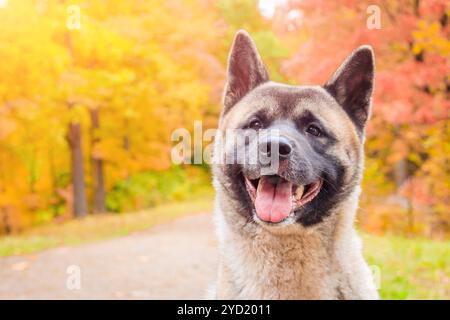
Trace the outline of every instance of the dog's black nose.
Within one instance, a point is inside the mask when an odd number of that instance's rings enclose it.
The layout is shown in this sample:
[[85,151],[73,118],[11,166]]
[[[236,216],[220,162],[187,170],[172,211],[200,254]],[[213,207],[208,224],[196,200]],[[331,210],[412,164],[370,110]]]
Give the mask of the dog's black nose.
[[280,142],[279,147],[279,152],[280,158],[288,158],[291,153],[292,149],[291,145],[287,142]]
[[266,157],[271,157],[272,155],[276,157],[278,153],[278,158],[281,160],[287,159],[290,155],[292,151],[292,147],[290,143],[286,138],[282,137],[281,137],[277,139],[270,139],[267,141],[260,144],[259,149],[260,154]]

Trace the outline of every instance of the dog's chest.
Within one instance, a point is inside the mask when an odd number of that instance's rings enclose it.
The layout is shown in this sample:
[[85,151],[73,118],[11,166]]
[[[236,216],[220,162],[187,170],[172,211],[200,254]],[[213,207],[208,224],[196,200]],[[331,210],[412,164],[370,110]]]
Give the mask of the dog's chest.
[[226,273],[227,280],[231,285],[229,290],[231,294],[239,299],[335,299],[335,290],[337,282],[333,272],[333,263],[322,242],[318,239],[311,237],[307,239],[301,238],[285,238],[281,240],[269,237],[256,237],[249,241],[244,241],[227,246],[225,257]]

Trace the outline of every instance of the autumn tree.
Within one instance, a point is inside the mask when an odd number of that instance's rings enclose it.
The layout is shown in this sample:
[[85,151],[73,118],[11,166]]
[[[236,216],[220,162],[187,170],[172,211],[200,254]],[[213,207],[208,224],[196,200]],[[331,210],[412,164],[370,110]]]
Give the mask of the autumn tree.
[[[301,43],[296,53],[283,64],[284,73],[302,83],[324,83],[333,70],[350,51],[362,44],[371,44],[375,51],[377,68],[373,115],[367,131],[367,153],[365,185],[367,196],[382,202],[377,196],[384,190],[384,194],[394,191],[403,198],[396,198],[407,214],[407,219],[396,221],[395,215],[385,216],[385,221],[393,225],[404,225],[411,233],[421,229],[428,233],[447,232],[449,228],[446,216],[450,208],[448,188],[449,174],[448,166],[449,156],[441,151],[448,149],[449,69],[450,43],[448,39],[448,3],[444,1],[378,1],[374,2],[358,1],[340,1],[328,2],[312,1],[290,1],[286,6],[279,9],[273,20],[281,37],[296,37]],[[288,25],[293,11],[298,20],[294,25]],[[372,23],[374,18],[380,20],[380,30]],[[361,218],[373,219],[369,212]],[[427,217],[421,217],[420,212],[427,213]],[[414,222],[415,215],[420,222]]]
[[224,31],[216,15],[217,11],[213,3],[194,1],[147,1],[143,3],[120,1],[113,4],[102,1],[80,1],[74,6],[69,1],[33,3],[19,0],[10,2],[0,10],[1,43],[6,44],[0,54],[3,61],[1,68],[3,78],[0,82],[0,205],[2,232],[8,232],[38,221],[48,220],[57,214],[64,217],[85,215],[88,211],[102,212],[107,209],[105,199],[109,190],[123,179],[147,170],[166,170],[171,167],[170,156],[170,133],[178,127],[192,127],[193,121],[206,117],[213,120],[220,100],[218,88],[224,73],[224,67],[216,57],[219,48],[217,40]]

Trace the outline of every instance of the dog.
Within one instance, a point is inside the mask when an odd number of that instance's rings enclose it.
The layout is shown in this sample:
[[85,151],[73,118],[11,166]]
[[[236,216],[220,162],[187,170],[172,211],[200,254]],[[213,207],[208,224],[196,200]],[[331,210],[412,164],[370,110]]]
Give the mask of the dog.
[[[219,262],[217,278],[210,297],[220,299],[378,299],[378,294],[370,269],[363,258],[361,242],[353,226],[361,190],[360,185],[363,169],[363,151],[365,126],[370,115],[374,76],[374,55],[371,46],[361,46],[350,54],[324,86],[296,86],[272,82],[253,41],[246,31],[242,30],[236,34],[229,56],[227,80],[224,93],[222,110],[213,151],[213,183],[216,193],[214,216],[219,246]],[[261,160],[258,156],[269,157],[276,165]]]

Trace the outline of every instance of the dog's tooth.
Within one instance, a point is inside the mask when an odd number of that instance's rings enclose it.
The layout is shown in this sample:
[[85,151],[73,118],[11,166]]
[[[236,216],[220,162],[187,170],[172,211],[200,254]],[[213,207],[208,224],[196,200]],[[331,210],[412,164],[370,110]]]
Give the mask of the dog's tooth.
[[303,195],[304,191],[304,187],[303,185],[299,185],[296,190],[295,193],[295,198],[297,201],[301,199]]

